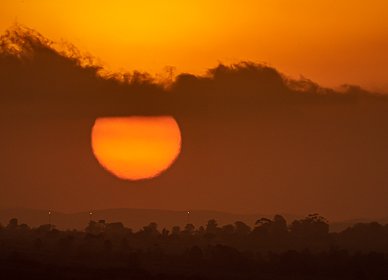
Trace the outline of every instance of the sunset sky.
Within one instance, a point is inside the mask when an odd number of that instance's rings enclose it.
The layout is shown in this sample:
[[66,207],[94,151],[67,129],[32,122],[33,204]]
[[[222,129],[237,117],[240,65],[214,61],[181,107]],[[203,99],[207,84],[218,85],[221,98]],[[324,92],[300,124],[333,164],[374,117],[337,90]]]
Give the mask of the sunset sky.
[[[0,209],[16,207],[46,209],[69,212],[113,208],[163,209],[172,210],[216,210],[237,213],[288,213],[302,215],[317,212],[333,220],[367,217],[385,217],[388,212],[388,128],[388,96],[380,93],[388,93],[388,2],[384,0],[356,1],[307,0],[173,1],[94,1],[2,0],[0,8],[0,125],[2,131],[0,142]],[[121,77],[102,75],[98,67],[85,66],[79,59],[57,50],[70,44],[93,57],[109,72],[144,71],[167,78],[166,67],[175,67],[176,79],[165,85],[136,72]],[[344,84],[357,85],[338,87]]]
[[92,0],[80,1],[75,0],[61,1],[37,0],[2,0],[0,12],[0,31],[3,32],[16,22],[37,30],[50,39],[72,43],[82,51],[95,55],[107,69],[115,71],[130,70],[148,71],[152,73],[162,73],[166,66],[174,66],[177,72],[203,73],[220,62],[229,63],[244,60],[266,63],[293,77],[304,76],[326,86],[335,87],[345,83],[356,84],[374,90],[388,92],[388,51],[388,3],[384,0],[339,0],[297,0],[293,1],[283,0],[177,1],[158,1]]

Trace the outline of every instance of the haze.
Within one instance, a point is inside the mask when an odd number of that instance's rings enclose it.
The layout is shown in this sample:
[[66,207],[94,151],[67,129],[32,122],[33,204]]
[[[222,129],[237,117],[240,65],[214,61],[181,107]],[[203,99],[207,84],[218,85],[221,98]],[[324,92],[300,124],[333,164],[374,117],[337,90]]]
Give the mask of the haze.
[[[331,221],[352,218],[384,218],[388,212],[387,170],[388,166],[388,103],[386,74],[388,70],[388,23],[384,1],[314,1],[231,1],[226,4],[221,2],[169,2],[171,6],[163,5],[161,1],[134,2],[130,1],[65,1],[3,1],[0,13],[0,25],[3,30],[0,40],[0,147],[2,158],[0,165],[0,208],[30,208],[69,212],[114,208],[160,209],[185,211],[212,210],[246,214],[269,214],[282,213],[303,216],[309,213],[319,213]],[[113,132],[103,133],[103,153],[93,154],[92,128],[96,121],[108,118],[128,119],[135,116],[140,119],[165,117],[174,121],[172,135],[162,132],[156,137],[144,130],[156,147],[153,151],[141,141],[136,142],[143,151],[126,146],[127,141],[117,141]],[[112,169],[99,155],[109,159],[130,160],[135,154],[162,162],[149,174],[135,177],[147,180],[133,181],[123,180],[114,175],[117,167],[126,168],[126,164],[119,164]],[[176,66],[176,72],[164,71],[162,79],[153,75],[166,66]],[[134,137],[131,133],[117,133],[124,137]],[[94,59],[88,59],[84,52],[89,52]],[[13,24],[16,19],[25,25]]]

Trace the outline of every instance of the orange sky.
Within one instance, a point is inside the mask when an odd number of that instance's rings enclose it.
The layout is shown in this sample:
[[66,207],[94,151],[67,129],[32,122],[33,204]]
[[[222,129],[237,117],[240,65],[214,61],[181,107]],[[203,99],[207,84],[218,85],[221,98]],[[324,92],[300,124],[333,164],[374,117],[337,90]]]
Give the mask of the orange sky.
[[[66,58],[33,40],[23,48],[31,59],[17,59],[11,47],[18,49],[18,38],[26,38],[15,33],[15,38],[4,37],[4,52],[0,54],[0,125],[4,137],[0,137],[0,148],[3,160],[0,164],[0,205],[3,209],[16,207],[62,211],[89,211],[93,209],[128,208],[150,209],[191,210],[209,209],[237,213],[284,213],[295,214],[320,213],[331,221],[364,217],[385,217],[388,212],[388,176],[388,129],[388,99],[361,92],[350,86],[346,92],[323,91],[305,82],[293,82],[291,88],[285,87],[284,80],[271,68],[248,64],[231,67],[219,67],[207,78],[196,78],[190,75],[182,75],[167,91],[140,79],[130,83],[104,79],[95,74],[93,69],[80,67],[70,58]],[[164,172],[151,180],[121,180],[103,168],[113,172],[94,149],[92,128],[98,118],[135,116],[173,116],[179,125],[180,131],[175,138],[182,147],[176,161]],[[375,78],[372,72],[384,74],[383,70],[372,67],[352,67],[344,63],[348,70],[339,75],[341,68],[333,62],[335,56],[315,55],[316,59],[331,65],[331,71],[316,71],[342,81],[346,75],[361,70]],[[220,55],[235,44],[221,46],[219,42],[226,32],[207,45],[214,51],[217,45]],[[102,143],[113,147],[113,160],[120,141],[113,141],[109,137]],[[106,54],[123,58],[132,53],[116,50]],[[378,54],[378,47],[353,62],[362,64],[364,57]],[[193,61],[185,66],[193,68],[202,56],[186,56]],[[354,56],[359,45],[354,44],[354,48],[342,53]],[[310,53],[305,50],[305,56],[298,60],[301,64],[311,61],[305,58]],[[69,39],[82,47],[85,37],[75,40]],[[377,64],[384,68],[384,57],[380,54]],[[53,28],[53,24],[34,28],[39,30]],[[43,30],[43,34],[53,38],[59,36]],[[119,34],[109,32],[100,40],[108,43],[108,34]],[[332,52],[338,52],[340,44],[335,43]],[[134,59],[141,59],[143,48]],[[165,133],[157,142],[167,140]],[[123,139],[131,134],[124,133],[119,135]],[[34,14],[37,20],[45,17]],[[58,29],[57,34],[66,34]]]
[[344,0],[340,1],[328,0],[300,0],[288,1],[284,0],[176,1],[143,1],[105,0],[83,1],[69,0],[65,1],[31,0],[16,1],[12,0],[2,0],[0,12],[0,31],[2,32],[16,21],[37,30],[52,40],[63,40],[73,43],[82,50],[97,56],[106,67],[111,70],[136,69],[153,72],[161,72],[166,65],[176,67],[177,72],[203,73],[207,68],[215,66],[219,62],[231,63],[241,60],[252,60],[256,62],[265,62],[294,77],[303,75],[327,86],[336,86],[343,83],[359,84],[370,89],[388,91],[388,80],[386,76],[388,69],[388,2],[384,0]]

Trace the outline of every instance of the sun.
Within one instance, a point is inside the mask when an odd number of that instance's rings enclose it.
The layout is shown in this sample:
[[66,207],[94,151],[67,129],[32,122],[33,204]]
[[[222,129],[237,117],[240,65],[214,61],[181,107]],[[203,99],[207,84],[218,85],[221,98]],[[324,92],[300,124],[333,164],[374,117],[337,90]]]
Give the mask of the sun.
[[155,117],[141,116],[133,116],[129,117],[114,117],[100,118],[96,119],[92,130],[91,139],[92,150],[99,163],[108,171],[118,177],[125,180],[138,180],[152,178],[157,176],[170,167],[179,155],[181,148],[181,135],[179,127],[174,118],[170,116],[159,116]]

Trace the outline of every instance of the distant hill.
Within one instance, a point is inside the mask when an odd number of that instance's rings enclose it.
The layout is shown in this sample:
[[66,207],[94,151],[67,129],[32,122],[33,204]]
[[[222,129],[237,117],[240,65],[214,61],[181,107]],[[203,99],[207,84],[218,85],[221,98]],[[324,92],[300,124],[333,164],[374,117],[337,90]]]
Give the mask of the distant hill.
[[[105,220],[108,222],[121,222],[126,226],[135,230],[139,229],[151,222],[156,222],[160,228],[170,228],[176,225],[183,227],[189,222],[198,227],[202,225],[206,225],[207,221],[215,218],[219,225],[223,225],[237,221],[242,221],[253,226],[256,220],[262,217],[271,218],[273,215],[268,215],[250,214],[246,215],[242,214],[237,214],[215,211],[200,210],[190,211],[189,216],[186,211],[159,210],[157,209],[106,209],[102,210],[95,210],[91,216],[88,212],[66,213],[52,211],[51,218],[51,223],[60,229],[84,229],[90,219],[97,220]],[[4,225],[12,218],[18,218],[20,223],[25,223],[32,227],[36,227],[40,225],[49,223],[49,216],[47,210],[26,209],[20,208],[12,209],[0,209],[0,223]],[[284,215],[286,219],[291,220],[296,218],[290,215]]]
[[377,222],[384,225],[387,224],[388,224],[388,217],[384,217],[386,218],[376,219],[372,219],[364,218],[348,220],[339,222],[335,222],[330,224],[330,231],[337,232],[339,232],[349,227],[358,223],[364,223]]
[[[219,225],[223,225],[233,223],[236,221],[241,221],[253,227],[256,220],[263,217],[272,219],[273,215],[253,214],[237,214],[217,211],[201,210],[190,211],[189,215],[184,211],[163,210],[153,209],[130,209],[124,208],[122,209],[114,209],[94,210],[91,216],[88,212],[65,213],[52,211],[51,218],[51,223],[59,229],[84,229],[90,220],[106,220],[106,222],[121,222],[127,227],[137,230],[152,222],[156,222],[160,229],[165,228],[169,229],[176,225],[183,227],[188,223],[192,223],[197,227],[204,225],[211,219],[215,219]],[[11,209],[0,209],[0,223],[6,225],[11,218],[18,218],[19,223],[25,223],[32,227],[36,227],[40,225],[49,223],[49,216],[47,210],[43,210],[19,208]],[[331,231],[340,231],[356,223],[363,222],[371,222],[373,219],[355,219],[346,221],[332,223],[330,226]],[[282,214],[290,224],[294,220],[302,217],[299,216],[287,214]],[[383,224],[388,224],[388,218],[375,220]]]

